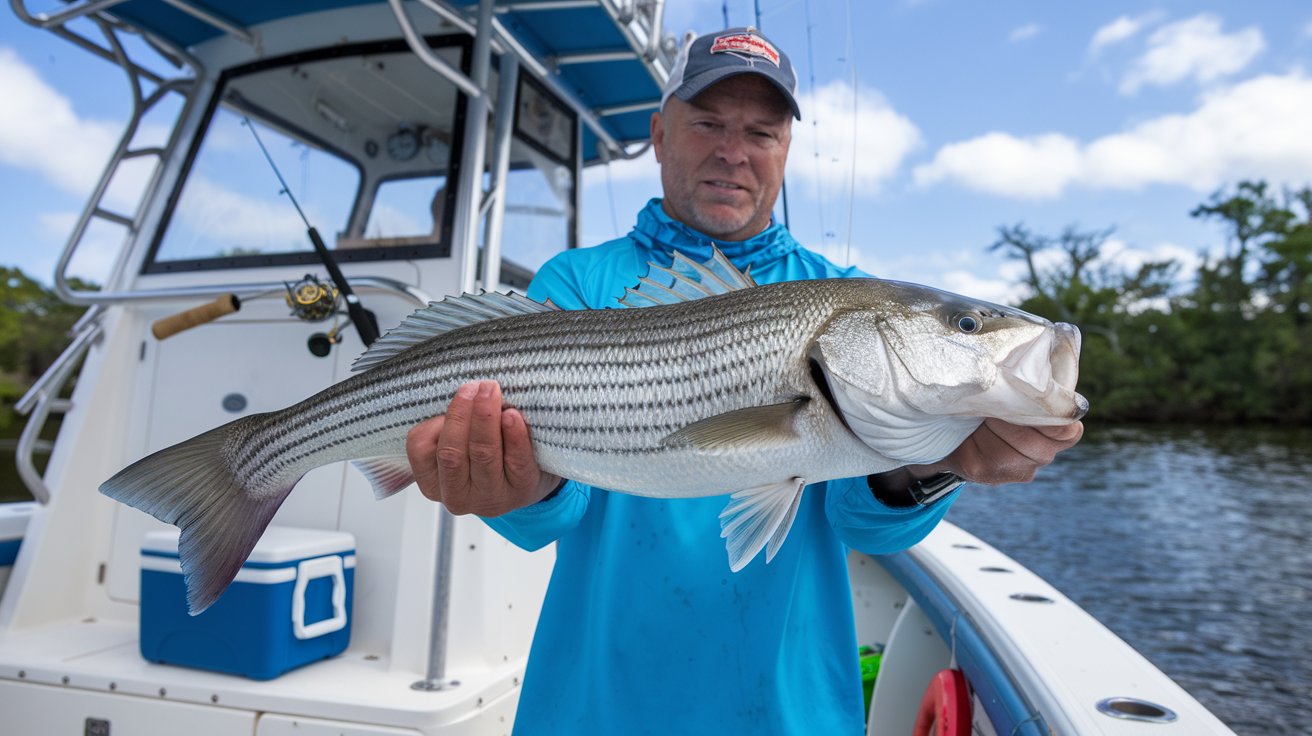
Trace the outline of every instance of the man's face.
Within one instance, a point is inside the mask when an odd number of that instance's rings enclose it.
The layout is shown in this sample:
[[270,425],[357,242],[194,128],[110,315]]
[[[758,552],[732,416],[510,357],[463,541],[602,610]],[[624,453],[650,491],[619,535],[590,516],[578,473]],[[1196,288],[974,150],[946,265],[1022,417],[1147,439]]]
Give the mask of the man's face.
[[664,193],[663,208],[669,216],[721,241],[741,241],[757,235],[767,227],[782,182],[791,135],[792,111],[781,93],[770,82],[758,76],[747,74],[728,78],[711,86],[688,103],[671,96],[662,112],[652,114],[651,138],[661,172]]

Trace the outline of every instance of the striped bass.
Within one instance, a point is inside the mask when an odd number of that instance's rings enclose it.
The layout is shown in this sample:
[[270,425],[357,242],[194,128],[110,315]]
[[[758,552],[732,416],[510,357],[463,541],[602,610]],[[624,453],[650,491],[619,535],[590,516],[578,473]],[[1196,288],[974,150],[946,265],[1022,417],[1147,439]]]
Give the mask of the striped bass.
[[765,548],[768,562],[785,540],[806,484],[937,461],[953,450],[989,416],[1030,426],[1067,424],[1085,415],[1088,401],[1074,391],[1078,371],[1079,331],[1023,312],[917,285],[877,279],[833,279],[757,285],[718,252],[703,265],[676,254],[671,268],[656,266],[621,301],[628,309],[566,311],[513,294],[464,295],[419,309],[357,359],[354,375],[291,407],[241,418],[139,460],[100,485],[102,493],[181,528],[179,551],[192,613],[208,608],[233,579],[283,500],[307,471],[331,462],[353,460],[383,499],[414,482],[405,454],[406,432],[417,423],[444,412],[456,389],[468,381],[492,379],[500,383],[506,404],[518,408],[531,430],[535,456],[543,471],[603,488],[650,497],[695,497],[733,493],[720,519],[731,567],[736,573]]

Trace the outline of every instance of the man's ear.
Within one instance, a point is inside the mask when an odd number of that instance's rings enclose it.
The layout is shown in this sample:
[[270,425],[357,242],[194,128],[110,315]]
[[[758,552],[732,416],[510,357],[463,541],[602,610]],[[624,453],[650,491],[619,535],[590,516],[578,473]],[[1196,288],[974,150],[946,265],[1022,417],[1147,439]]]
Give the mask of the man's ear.
[[661,112],[657,111],[652,113],[650,124],[650,138],[657,162],[661,162],[661,157],[663,145],[663,120]]

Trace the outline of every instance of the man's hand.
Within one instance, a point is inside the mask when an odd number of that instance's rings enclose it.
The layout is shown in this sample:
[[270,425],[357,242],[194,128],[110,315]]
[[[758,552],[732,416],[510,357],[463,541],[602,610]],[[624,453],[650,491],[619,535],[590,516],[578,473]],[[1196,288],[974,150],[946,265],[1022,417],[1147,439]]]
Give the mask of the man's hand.
[[503,408],[501,388],[494,380],[466,383],[458,389],[445,414],[425,421],[412,428],[407,435],[406,452],[420,489],[425,497],[442,503],[454,515],[472,514],[494,517],[543,500],[559,483],[561,478],[541,471],[534,458],[528,426],[517,409]]
[[934,472],[945,470],[953,472],[972,482],[990,485],[1031,481],[1038,470],[1052,462],[1056,455],[1076,444],[1083,435],[1083,425],[1078,421],[1068,425],[1045,427],[1029,427],[1014,425],[998,419],[989,418],[953,452],[932,467]]

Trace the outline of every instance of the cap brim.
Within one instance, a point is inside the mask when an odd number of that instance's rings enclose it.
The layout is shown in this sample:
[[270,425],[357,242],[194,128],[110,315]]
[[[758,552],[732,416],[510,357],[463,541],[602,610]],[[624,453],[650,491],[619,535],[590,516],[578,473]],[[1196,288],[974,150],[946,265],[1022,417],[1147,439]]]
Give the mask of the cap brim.
[[797,120],[801,120],[800,109],[793,94],[780,82],[772,76],[750,67],[733,67],[707,70],[692,79],[687,80],[671,93],[684,102],[691,102],[698,95],[711,86],[730,77],[748,74],[752,74],[767,80],[777,89],[787,102]]

